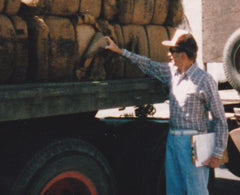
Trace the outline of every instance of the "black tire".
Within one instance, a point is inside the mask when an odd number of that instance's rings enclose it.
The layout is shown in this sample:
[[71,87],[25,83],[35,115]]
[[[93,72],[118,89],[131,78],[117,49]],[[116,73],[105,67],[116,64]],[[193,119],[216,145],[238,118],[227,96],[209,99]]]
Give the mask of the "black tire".
[[240,91],[240,29],[238,29],[230,36],[226,43],[224,47],[223,56],[223,64],[226,77],[231,86],[237,90]]
[[56,195],[65,194],[104,195],[115,195],[116,193],[114,178],[110,168],[104,157],[102,155],[96,148],[83,140],[71,138],[64,138],[66,139],[59,140],[48,145],[40,151],[35,154],[32,159],[28,162],[16,181],[13,190],[13,194],[21,195],[25,194],[32,195],[41,195],[52,194]]
[[165,170],[164,166],[165,158],[166,142],[168,131],[168,124],[162,124],[141,120],[135,122],[126,124],[127,125],[122,126],[120,132],[126,131],[126,133],[121,139],[122,143],[118,153],[119,153],[118,157],[116,160],[115,166],[116,174],[119,182],[119,187],[121,194],[128,195],[136,194],[141,195],[161,195],[165,194]]

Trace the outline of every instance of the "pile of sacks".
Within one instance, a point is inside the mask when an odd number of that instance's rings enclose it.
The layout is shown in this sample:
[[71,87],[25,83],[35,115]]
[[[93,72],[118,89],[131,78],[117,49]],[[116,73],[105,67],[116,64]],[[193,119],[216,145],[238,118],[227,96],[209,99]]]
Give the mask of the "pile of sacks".
[[117,79],[146,77],[145,75],[135,67],[130,65],[128,61],[109,51],[103,49],[106,44],[104,36],[109,36],[121,47],[150,58],[157,61],[168,61],[166,48],[162,47],[161,42],[163,40],[169,39],[175,31],[175,27],[181,23],[183,18],[183,9],[181,4],[181,0],[53,0],[17,0],[13,1],[9,0],[0,0],[0,8],[1,12],[0,19],[0,36],[1,40],[0,57],[0,83],[46,82]]

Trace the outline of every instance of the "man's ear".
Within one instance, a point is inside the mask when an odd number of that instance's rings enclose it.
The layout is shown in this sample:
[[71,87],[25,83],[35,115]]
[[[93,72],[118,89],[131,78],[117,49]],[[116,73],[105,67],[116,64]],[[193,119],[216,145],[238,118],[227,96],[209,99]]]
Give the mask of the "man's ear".
[[181,52],[180,55],[182,59],[184,59],[188,58],[187,54],[185,52]]

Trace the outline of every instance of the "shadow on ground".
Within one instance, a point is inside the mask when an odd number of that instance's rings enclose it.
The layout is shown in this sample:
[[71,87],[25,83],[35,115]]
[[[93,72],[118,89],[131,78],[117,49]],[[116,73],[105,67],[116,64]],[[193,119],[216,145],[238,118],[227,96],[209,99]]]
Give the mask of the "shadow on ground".
[[211,195],[239,195],[240,193],[240,181],[230,180],[228,179],[216,178],[215,183],[214,193]]

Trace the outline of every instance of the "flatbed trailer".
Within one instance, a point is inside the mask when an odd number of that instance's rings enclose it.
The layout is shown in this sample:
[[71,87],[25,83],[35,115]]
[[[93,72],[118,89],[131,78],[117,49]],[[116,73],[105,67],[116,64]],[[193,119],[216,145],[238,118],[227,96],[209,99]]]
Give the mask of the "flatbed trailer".
[[[168,116],[160,117],[147,117],[149,113],[153,114],[153,110],[142,108],[140,116],[132,113],[113,118],[96,118],[96,113],[100,110],[114,108],[122,110],[126,107],[133,106],[133,110],[138,109],[143,105],[163,103],[168,97],[167,88],[157,80],[149,78],[123,79],[119,80],[46,83],[0,84],[0,130],[1,156],[0,169],[1,173],[0,180],[1,194],[12,195],[59,195],[66,194],[107,195],[126,195],[131,194],[154,195],[165,194],[164,163],[166,139],[168,132]],[[206,1],[202,0],[196,1],[184,0],[184,13],[189,20],[192,31],[197,39],[199,47],[199,59],[203,59],[203,64],[222,61],[222,43],[219,47],[214,44],[223,42],[217,40],[224,38],[224,44],[228,35],[234,31],[237,23],[232,23],[227,31],[220,31],[224,26],[217,25],[219,30],[215,30],[216,25],[211,22],[222,22],[224,16],[237,15],[239,11],[235,5],[220,0],[216,1]],[[236,121],[232,110],[234,106],[239,106],[239,98],[235,91],[226,97],[224,92],[220,92],[226,111],[231,117],[226,115],[230,129],[237,127]],[[239,173],[239,153],[230,139],[230,161],[228,166],[237,176]],[[222,10],[237,10],[225,15],[219,11],[217,17],[212,14],[212,7]],[[157,112],[163,112],[166,107],[159,106]],[[209,43],[209,36],[213,34],[212,42]],[[239,71],[237,67],[233,72]],[[228,21],[223,24],[228,26]],[[221,1],[225,6],[221,7]],[[238,62],[238,58],[233,59]]]
[[25,119],[63,115],[90,112],[95,112],[100,109],[129,106],[134,105],[150,104],[160,102],[167,98],[167,89],[157,80],[149,78],[143,78],[139,79],[118,80],[106,81],[71,82],[59,83],[37,83],[29,84],[7,85],[0,85],[0,97],[1,101],[0,112],[0,121],[4,121]]
[[[123,80],[55,83],[41,83],[10,85],[0,85],[0,92],[1,104],[0,108],[1,148],[1,173],[0,182],[1,192],[11,195],[16,194],[59,194],[66,191],[72,193],[89,191],[87,192],[92,195],[97,193],[107,195],[121,193],[128,193],[129,188],[135,189],[135,193],[152,188],[152,195],[164,189],[164,182],[158,183],[158,179],[164,180],[163,175],[164,149],[168,128],[167,120],[142,119],[135,117],[108,119],[99,119],[95,117],[98,110],[102,109],[131,106],[137,106],[162,102],[167,99],[167,88],[157,80],[149,78]],[[138,163],[144,153],[148,156],[143,163]],[[138,177],[146,180],[147,184],[141,187],[141,182]],[[136,174],[141,170],[146,170],[140,177]],[[152,166],[147,166],[155,159],[157,163]],[[158,166],[159,172],[153,173]],[[128,179],[122,174],[129,174]],[[128,173],[135,169],[135,173]],[[123,158],[125,162],[119,163]],[[148,170],[153,174],[149,175]],[[136,154],[133,158],[132,153]],[[132,182],[128,181],[131,177]]]

